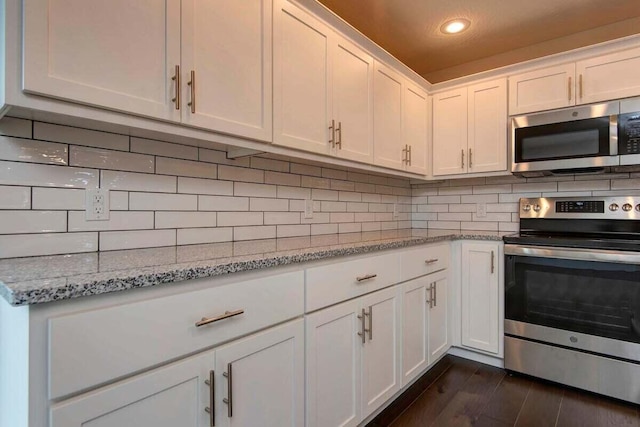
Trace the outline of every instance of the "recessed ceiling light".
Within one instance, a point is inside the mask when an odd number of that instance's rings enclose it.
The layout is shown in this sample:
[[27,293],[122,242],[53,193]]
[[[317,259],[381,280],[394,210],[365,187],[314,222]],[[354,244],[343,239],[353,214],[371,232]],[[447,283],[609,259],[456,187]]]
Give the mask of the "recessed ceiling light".
[[444,23],[440,28],[441,32],[448,34],[454,34],[459,33],[467,29],[470,25],[470,21],[466,19],[462,18],[457,18]]

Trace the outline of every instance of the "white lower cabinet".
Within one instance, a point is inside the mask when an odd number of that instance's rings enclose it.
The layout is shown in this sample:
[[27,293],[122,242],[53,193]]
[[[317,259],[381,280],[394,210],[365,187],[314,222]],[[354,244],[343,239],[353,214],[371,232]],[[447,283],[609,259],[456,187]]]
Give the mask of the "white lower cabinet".
[[414,279],[402,285],[403,300],[402,311],[403,320],[402,325],[402,377],[403,387],[423,372],[426,367],[434,362],[448,351],[450,346],[447,303],[447,280],[448,274],[446,270]]
[[208,406],[210,389],[204,381],[209,379],[210,371],[214,366],[214,351],[209,351],[204,353],[128,379],[52,406],[50,421],[51,427],[171,427],[179,426],[190,427],[200,427],[209,426],[209,416],[203,409]]
[[202,427],[215,425],[220,426],[301,426],[304,418],[304,333],[303,320],[300,319],[233,342],[216,350],[209,351],[53,405],[51,409],[51,427]]
[[461,344],[469,348],[500,355],[501,349],[502,302],[503,298],[500,284],[501,280],[500,276],[501,246],[499,242],[463,242],[461,246]]
[[400,303],[399,287],[392,287],[378,292],[319,311],[308,316],[306,320],[307,348],[307,426],[329,427],[334,426],[355,426],[396,393],[401,387],[399,355],[400,313]]

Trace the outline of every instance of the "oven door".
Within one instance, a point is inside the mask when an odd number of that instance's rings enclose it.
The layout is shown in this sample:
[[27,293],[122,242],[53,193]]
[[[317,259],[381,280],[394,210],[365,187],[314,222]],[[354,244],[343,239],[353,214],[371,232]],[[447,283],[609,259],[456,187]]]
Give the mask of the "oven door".
[[505,334],[640,362],[640,253],[616,251],[513,245],[505,245]]

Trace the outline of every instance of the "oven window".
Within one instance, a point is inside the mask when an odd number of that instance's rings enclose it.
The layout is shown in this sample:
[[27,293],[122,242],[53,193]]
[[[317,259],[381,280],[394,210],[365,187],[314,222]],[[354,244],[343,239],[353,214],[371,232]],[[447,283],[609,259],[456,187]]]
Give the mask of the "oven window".
[[515,129],[515,162],[526,162],[555,160],[586,157],[605,156],[610,155],[609,130],[609,117],[603,117],[576,121],[519,128]]
[[505,317],[512,320],[633,342],[640,343],[640,266],[623,264],[530,257],[509,255],[506,259],[505,308]]

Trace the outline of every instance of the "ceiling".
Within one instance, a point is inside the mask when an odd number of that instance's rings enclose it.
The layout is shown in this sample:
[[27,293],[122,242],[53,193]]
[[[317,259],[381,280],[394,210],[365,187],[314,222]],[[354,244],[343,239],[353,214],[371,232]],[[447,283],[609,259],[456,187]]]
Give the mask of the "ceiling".
[[[640,0],[318,0],[350,24],[432,83],[436,83],[479,72],[634,34],[640,32]],[[455,35],[445,35],[438,30],[444,22],[459,17],[471,20],[471,25],[465,32]]]

